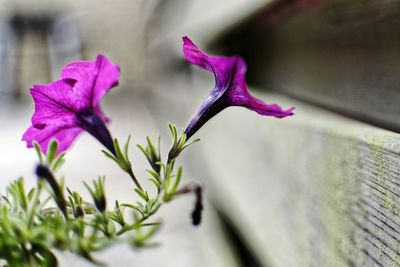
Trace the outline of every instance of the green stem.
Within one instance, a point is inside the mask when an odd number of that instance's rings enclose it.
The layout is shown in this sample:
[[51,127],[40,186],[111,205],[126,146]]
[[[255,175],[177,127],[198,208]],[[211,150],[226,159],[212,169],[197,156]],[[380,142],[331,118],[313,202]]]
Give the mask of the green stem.
[[130,226],[127,225],[121,228],[116,234],[118,236],[122,235],[124,233],[132,230],[137,229],[143,226],[148,225],[146,224],[141,224],[155,214],[156,212],[164,203],[165,202],[161,201],[165,188],[165,178],[162,187],[162,189],[157,193],[156,200],[156,204],[154,205],[153,212],[151,212],[135,220],[133,224],[129,225]]
[[143,190],[140,184],[137,179],[132,170],[132,168],[130,168],[127,172],[130,176],[137,187],[142,191],[143,191]]

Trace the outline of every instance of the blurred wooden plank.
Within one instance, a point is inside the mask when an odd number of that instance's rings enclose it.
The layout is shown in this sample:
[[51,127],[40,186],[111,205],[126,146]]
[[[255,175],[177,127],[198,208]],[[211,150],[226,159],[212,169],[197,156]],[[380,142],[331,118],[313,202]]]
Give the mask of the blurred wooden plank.
[[295,97],[379,126],[399,131],[400,125],[398,118],[399,113],[400,55],[400,0],[385,1],[377,0],[362,1],[354,0],[313,1],[322,4],[301,8],[294,3],[302,1],[285,1],[293,4],[278,12],[264,11],[231,32],[224,41],[230,53],[238,53],[246,56],[249,61],[250,81],[267,89],[280,91]]
[[252,249],[266,266],[400,266],[400,182],[399,178],[400,156],[400,135],[354,121],[293,100],[262,93],[260,98],[287,106],[296,106],[296,116],[280,120],[261,117],[248,110],[236,108],[228,109],[207,124],[198,135],[202,140],[198,145],[203,151],[188,152],[192,175],[204,178],[207,188],[215,203],[232,221]]

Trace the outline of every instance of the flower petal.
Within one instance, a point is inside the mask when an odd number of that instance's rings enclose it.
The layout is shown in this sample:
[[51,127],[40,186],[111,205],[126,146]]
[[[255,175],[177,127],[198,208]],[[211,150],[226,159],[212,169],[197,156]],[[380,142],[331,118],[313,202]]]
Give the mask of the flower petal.
[[118,84],[118,80],[120,73],[119,65],[114,64],[102,55],[98,55],[96,61],[79,61],[68,64],[62,69],[61,78],[69,78],[77,80],[76,86],[79,90],[79,97],[86,100],[85,107],[94,107],[98,105],[101,98],[112,88]]
[[209,56],[201,50],[187,37],[183,37],[183,50],[185,57],[189,62],[209,71],[213,73],[215,78],[216,85],[212,93],[218,98],[227,89],[233,76],[232,75],[232,71],[235,65],[236,57],[231,57]]
[[76,81],[71,79],[63,79],[51,83],[47,85],[34,85],[30,90],[35,102],[35,111],[32,117],[32,123],[35,128],[44,128],[48,125],[62,127],[70,127],[76,125],[76,118],[75,113],[81,104],[80,99],[76,99],[73,90],[74,85]]
[[240,57],[235,56],[236,60],[232,75],[233,78],[228,88],[225,93],[226,95],[224,97],[230,106],[242,106],[254,111],[261,115],[272,116],[280,118],[293,115],[294,108],[283,110],[279,105],[273,104],[267,104],[251,95],[248,89],[245,76],[247,70],[247,66],[244,60]]
[[59,154],[67,149],[72,143],[75,139],[83,130],[77,127],[71,128],[66,128],[68,129],[57,127],[47,127],[43,129],[38,129],[32,126],[30,126],[23,136],[22,140],[27,141],[27,147],[33,147],[33,141],[36,141],[40,146],[43,152],[46,153],[49,142],[55,138],[58,142],[58,150],[57,154]]
[[267,104],[257,98],[251,97],[251,99],[249,99],[247,103],[241,105],[262,115],[271,116],[278,117],[276,118],[281,118],[294,115],[294,107],[284,110],[278,105],[276,104]]

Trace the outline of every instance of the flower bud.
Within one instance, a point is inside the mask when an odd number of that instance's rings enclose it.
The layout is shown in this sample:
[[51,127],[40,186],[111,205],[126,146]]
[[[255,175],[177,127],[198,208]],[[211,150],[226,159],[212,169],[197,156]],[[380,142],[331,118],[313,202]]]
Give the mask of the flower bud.
[[35,172],[39,179],[44,179],[50,186],[53,192],[55,197],[55,201],[58,207],[66,218],[67,218],[67,207],[65,199],[62,191],[60,187],[55,178],[51,172],[46,166],[42,165],[37,165]]

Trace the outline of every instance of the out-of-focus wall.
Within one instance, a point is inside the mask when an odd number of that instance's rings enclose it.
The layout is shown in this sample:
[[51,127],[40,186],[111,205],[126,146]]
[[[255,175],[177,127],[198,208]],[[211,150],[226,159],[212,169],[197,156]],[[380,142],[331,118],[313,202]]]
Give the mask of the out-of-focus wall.
[[[6,44],[0,44],[0,54],[3,50],[3,62],[9,62],[12,68],[3,79],[12,79],[12,87],[20,94],[27,95],[27,90],[32,84],[48,82],[52,79],[58,78],[60,68],[68,61],[82,59],[93,60],[98,53],[103,53],[122,67],[121,86],[127,89],[139,90],[149,86],[149,81],[153,82],[156,75],[164,72],[166,64],[181,57],[180,36],[191,35],[201,45],[207,43],[223,31],[234,25],[250,14],[273,0],[194,0],[190,1],[176,0],[137,0],[133,1],[121,0],[108,1],[104,0],[90,0],[86,1],[76,0],[63,1],[45,0],[0,0],[0,25],[12,24],[16,41],[7,49],[2,49]],[[0,88],[0,93],[11,89]],[[0,37],[5,34],[0,28]]]
[[[67,62],[52,62],[51,53],[54,49],[51,40],[53,34],[57,35],[58,41],[56,49],[77,50],[81,51],[68,51],[72,54],[63,58],[69,61],[83,58],[92,61],[98,53],[104,54],[112,60],[120,64],[124,75],[121,76],[121,84],[133,89],[141,86],[144,80],[146,66],[146,38],[146,26],[153,9],[160,1],[156,0],[148,1],[143,0],[129,1],[123,0],[103,1],[99,0],[85,1],[76,0],[64,1],[40,0],[18,0],[12,1],[0,0],[0,23],[4,24],[18,20],[17,28],[23,28],[23,33],[17,33],[18,37],[15,45],[16,69],[17,74],[16,85],[18,90],[22,90],[22,94],[26,94],[27,89],[34,83],[44,83],[58,76],[58,68]],[[38,20],[46,23],[51,22],[50,28],[40,30],[40,25],[34,25]]]

